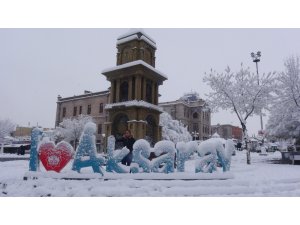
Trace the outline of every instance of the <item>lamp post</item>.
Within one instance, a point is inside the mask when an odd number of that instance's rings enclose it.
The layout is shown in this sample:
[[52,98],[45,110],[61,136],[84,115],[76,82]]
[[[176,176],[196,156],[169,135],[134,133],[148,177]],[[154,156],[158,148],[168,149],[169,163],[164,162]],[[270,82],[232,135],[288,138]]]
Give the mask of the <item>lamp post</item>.
[[193,140],[197,140],[197,138],[199,135],[199,133],[195,131],[193,133],[192,131]]
[[106,134],[104,133],[102,133],[103,147],[103,153],[107,153],[106,144],[106,138],[105,140]]
[[[253,60],[253,62],[257,63],[256,64],[256,68],[257,76],[258,85],[260,85],[259,78],[258,66],[258,62],[260,62],[261,53],[259,50],[257,53],[253,53],[252,51],[251,56]],[[262,114],[260,111],[260,116],[261,130],[263,133],[263,123]]]

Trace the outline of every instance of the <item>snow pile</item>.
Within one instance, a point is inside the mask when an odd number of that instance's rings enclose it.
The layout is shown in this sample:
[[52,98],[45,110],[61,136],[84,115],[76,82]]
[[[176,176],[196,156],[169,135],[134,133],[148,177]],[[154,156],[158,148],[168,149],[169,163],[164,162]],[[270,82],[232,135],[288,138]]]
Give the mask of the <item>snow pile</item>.
[[76,153],[72,168],[72,170],[79,172],[82,168],[87,167],[92,167],[94,172],[103,174],[103,173],[100,167],[104,164],[105,161],[104,158],[96,156],[96,146],[95,137],[94,133],[96,132],[96,124],[92,122],[89,122],[85,125],[83,133],[80,139],[79,145],[76,151]]
[[175,143],[180,142],[180,141],[187,142],[192,140],[192,136],[190,134],[187,129],[181,122],[177,120],[173,120],[171,116],[167,113],[165,112],[160,115],[160,124],[162,127],[162,139],[165,140],[169,140]]

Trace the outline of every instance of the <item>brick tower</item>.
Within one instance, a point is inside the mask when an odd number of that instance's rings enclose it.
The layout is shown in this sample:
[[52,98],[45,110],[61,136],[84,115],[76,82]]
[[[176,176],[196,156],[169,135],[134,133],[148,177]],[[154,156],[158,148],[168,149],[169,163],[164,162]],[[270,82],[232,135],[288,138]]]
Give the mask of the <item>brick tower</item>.
[[135,139],[139,139],[143,138],[148,140],[153,144],[161,139],[161,129],[159,125],[159,116],[162,111],[158,104],[158,88],[167,78],[164,74],[155,69],[155,57],[156,45],[155,41],[151,38],[142,30],[134,29],[121,36],[117,40],[117,66],[102,71],[102,74],[111,82],[110,93],[110,102],[105,107],[109,114],[108,122],[105,125],[105,133],[108,135],[114,135],[117,137],[123,134],[126,129],[130,129]]

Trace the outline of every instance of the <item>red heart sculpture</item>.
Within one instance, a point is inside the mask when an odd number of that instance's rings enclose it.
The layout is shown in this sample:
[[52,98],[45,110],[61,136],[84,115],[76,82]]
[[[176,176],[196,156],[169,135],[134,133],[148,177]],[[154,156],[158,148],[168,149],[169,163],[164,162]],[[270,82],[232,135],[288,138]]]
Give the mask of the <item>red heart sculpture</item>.
[[74,150],[73,152],[73,147],[68,143],[64,141],[62,141],[56,145],[52,142],[46,142],[41,144],[39,148],[39,156],[42,163],[46,170],[49,171],[51,170],[59,173],[66,165],[70,160],[72,157]]

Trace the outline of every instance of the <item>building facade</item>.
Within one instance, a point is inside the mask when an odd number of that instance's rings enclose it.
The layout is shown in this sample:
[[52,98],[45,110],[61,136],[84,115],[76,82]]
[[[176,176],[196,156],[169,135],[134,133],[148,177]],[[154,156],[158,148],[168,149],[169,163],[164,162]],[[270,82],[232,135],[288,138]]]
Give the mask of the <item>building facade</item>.
[[193,139],[204,140],[209,139],[211,132],[211,112],[207,104],[204,100],[200,98],[198,94],[194,92],[183,95],[180,99],[175,101],[159,103],[159,106],[163,108],[163,110],[169,113],[173,119],[181,121],[187,128],[193,137]]
[[70,118],[74,118],[80,115],[87,115],[91,116],[96,124],[97,128],[96,136],[96,140],[98,151],[103,150],[104,138],[104,125],[107,120],[108,115],[106,110],[104,109],[106,104],[108,103],[109,95],[109,91],[95,92],[93,93],[85,90],[84,94],[76,96],[63,98],[60,96],[58,96],[57,101],[56,120],[55,124],[56,128],[64,119]]
[[235,126],[227,124],[222,125],[218,124],[217,125],[213,125],[211,130],[211,134],[217,133],[219,134],[221,138],[228,139],[233,139],[242,140],[242,136],[243,136],[242,132],[242,128]]

